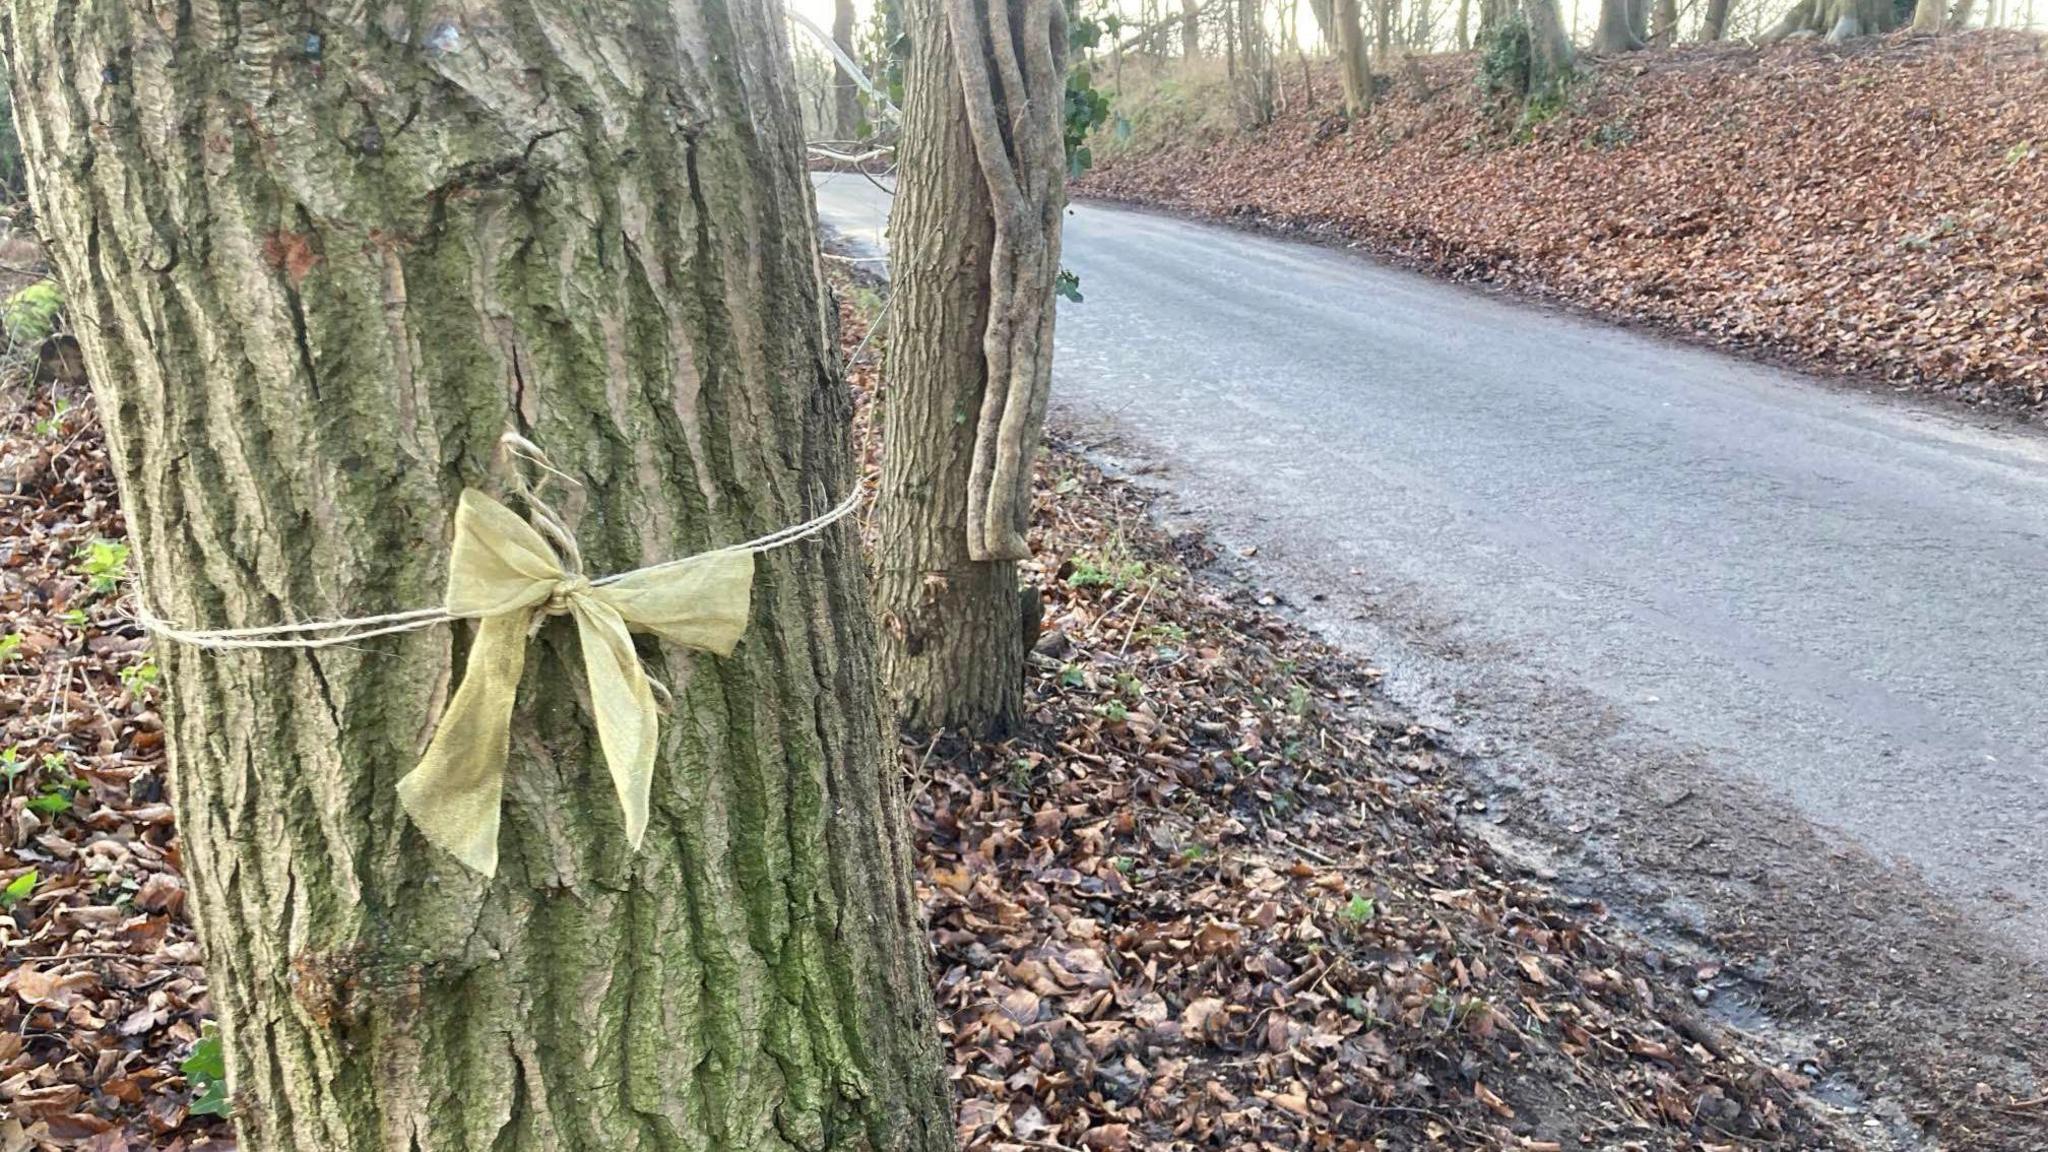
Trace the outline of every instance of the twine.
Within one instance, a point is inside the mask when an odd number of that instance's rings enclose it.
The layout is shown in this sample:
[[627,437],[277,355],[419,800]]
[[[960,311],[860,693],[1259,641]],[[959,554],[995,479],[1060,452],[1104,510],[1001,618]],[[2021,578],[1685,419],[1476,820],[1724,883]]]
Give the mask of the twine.
[[[342,619],[227,629],[184,629],[153,614],[138,590],[130,617],[151,634],[182,645],[208,650],[318,650],[383,636],[413,632],[463,619],[441,606]],[[817,534],[856,511],[865,495],[857,483],[841,503],[815,518],[767,534],[750,541],[593,580],[592,586],[605,586],[633,576],[663,572],[707,556],[741,552],[759,554],[790,545]],[[581,573],[581,552],[553,509],[540,498],[538,490],[514,469],[512,486],[530,507],[529,520],[559,548],[570,573]],[[579,488],[581,483],[556,469],[536,445],[509,430],[499,441],[513,456],[529,461],[553,477]]]
[[515,461],[509,486],[528,506],[525,520],[485,493],[465,488],[456,508],[444,606],[362,617],[251,628],[200,630],[176,628],[142,610],[138,619],[158,637],[204,649],[318,649],[468,618],[478,622],[461,681],[443,709],[421,760],[396,786],[402,807],[426,838],[478,873],[494,875],[510,729],[527,646],[545,618],[566,615],[574,621],[597,739],[618,793],[628,845],[637,850],[647,828],[661,704],[669,693],[645,673],[631,633],[652,633],[677,646],[729,657],[748,625],[755,556],[811,537],[855,511],[863,496],[858,486],[838,505],[819,516],[750,541],[594,580],[585,577],[575,536],[538,491],[552,478],[580,488],[527,439],[507,431],[500,446],[538,471],[541,480],[531,484]]

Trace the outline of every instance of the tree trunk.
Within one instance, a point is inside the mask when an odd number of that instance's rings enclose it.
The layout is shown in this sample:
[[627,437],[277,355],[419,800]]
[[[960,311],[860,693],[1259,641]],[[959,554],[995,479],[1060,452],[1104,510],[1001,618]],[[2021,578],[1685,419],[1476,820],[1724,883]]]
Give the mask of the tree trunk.
[[1730,4],[1730,0],[1707,0],[1699,38],[1701,42],[1718,42],[1725,37]]
[[1969,27],[1974,13],[1975,0],[1957,0],[1948,27],[1953,30],[1961,30]]
[[1650,41],[1661,47],[1668,47],[1676,43],[1679,14],[1676,0],[1655,0],[1652,7],[1653,21]]
[[1626,7],[1631,35],[1639,46],[1647,44],[1650,38],[1649,25],[1649,12],[1651,0],[1626,0]]
[[[850,141],[858,137],[862,117],[857,83],[834,62],[835,132],[841,140]],[[856,59],[855,34],[856,16],[852,0],[835,0],[832,33],[834,41],[849,60]]]
[[1337,16],[1334,6],[1338,0],[1308,0],[1312,17],[1317,29],[1317,42],[1327,47],[1336,47],[1339,33],[1335,22],[1342,17]]
[[1477,32],[1479,38],[1484,39],[1496,30],[1515,12],[1518,0],[1479,0],[1480,16]]
[[[1020,590],[1014,560],[1023,555],[1023,512],[1028,511],[1031,457],[1042,427],[1052,348],[1052,312],[1065,172],[1057,102],[1045,93],[1065,80],[1063,56],[1036,59],[1007,45],[998,77],[988,71],[985,34],[970,45],[962,29],[990,30],[985,12],[951,7],[974,0],[910,0],[906,10],[917,33],[907,73],[904,142],[892,223],[894,282],[884,426],[885,461],[880,500],[878,604],[883,618],[883,668],[904,724],[918,730],[1000,736],[1020,723],[1027,608],[1037,597]],[[1064,47],[1063,11],[1054,0],[1028,7],[1022,26],[1055,20],[1049,42]],[[992,532],[1008,547],[984,550]],[[1019,504],[998,507],[1004,493]]]
[[1456,22],[1456,50],[1461,51],[1469,50],[1472,45],[1470,34],[1469,20],[1471,0],[1459,0],[1459,4]]
[[1263,0],[1233,0],[1231,24],[1234,28],[1235,60],[1234,77],[1240,125],[1250,128],[1262,127],[1272,122],[1274,112],[1274,66],[1270,41],[1263,23]]
[[1182,12],[1181,36],[1182,40],[1182,55],[1185,60],[1191,61],[1199,59],[1201,55],[1200,40],[1200,5],[1198,0],[1181,0]]
[[1552,90],[1570,75],[1574,67],[1572,46],[1562,24],[1556,0],[1522,0],[1530,27],[1531,57],[1531,93],[1540,93]]
[[[497,487],[494,444],[508,426],[542,444],[583,489],[561,504],[592,572],[614,572],[757,536],[827,509],[853,484],[848,400],[828,333],[779,4],[476,0],[459,7],[247,3],[151,7],[128,0],[8,0],[0,17],[34,192],[97,391],[147,597],[165,618],[208,629],[347,617],[439,602],[456,498],[463,486]],[[474,629],[442,627],[313,652],[163,650],[171,772],[193,902],[222,1027],[243,1150],[946,1149],[952,1144],[896,769],[882,737],[868,599],[853,531],[845,526],[761,557],[751,626],[729,659],[641,641],[650,673],[672,686],[643,849],[630,853],[598,746],[573,626],[550,618],[531,643],[512,734],[498,874],[486,880],[427,844],[398,809],[394,785],[417,761]]]
[[1630,18],[1631,0],[1601,0],[1600,16],[1593,43],[1593,51],[1601,55],[1637,50],[1644,46],[1634,34]]
[[1346,115],[1357,117],[1369,113],[1373,102],[1371,77],[1366,65],[1363,30],[1360,25],[1359,0],[1335,0],[1334,17],[1338,42],[1338,57]]
[[1888,31],[1896,25],[1896,15],[1891,0],[1800,0],[1760,40],[1768,44],[1792,35],[1820,35],[1832,42],[1864,35],[1873,35]]

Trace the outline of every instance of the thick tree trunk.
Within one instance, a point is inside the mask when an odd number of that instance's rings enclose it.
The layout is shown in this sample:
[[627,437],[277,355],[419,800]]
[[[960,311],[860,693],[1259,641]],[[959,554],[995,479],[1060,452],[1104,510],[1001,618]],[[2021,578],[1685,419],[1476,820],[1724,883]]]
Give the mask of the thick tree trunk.
[[1601,55],[1637,50],[1644,46],[1633,30],[1630,14],[1631,0],[1601,0],[1599,21],[1593,43],[1593,51]]
[[[861,119],[858,84],[835,63],[833,74],[835,79],[834,86],[836,133],[841,140],[853,140],[858,136]],[[835,0],[832,33],[834,41],[848,59],[856,59],[855,36],[856,16],[852,0]]]
[[1707,0],[1706,6],[1699,38],[1703,42],[1718,42],[1725,36],[1730,5],[1730,0]]
[[1373,105],[1371,78],[1365,61],[1364,34],[1360,24],[1359,0],[1335,0],[1334,16],[1338,45],[1338,58],[1346,115],[1359,116],[1368,113]]
[[1572,45],[1561,20],[1556,0],[1522,0],[1530,27],[1531,55],[1531,92],[1536,93],[1553,89],[1571,74],[1574,66]]
[[1470,15],[1471,0],[1459,0],[1456,24],[1456,50],[1461,51],[1468,50],[1471,46],[1469,19]]
[[1918,0],[1915,7],[1914,17],[1911,27],[1915,33],[1937,33],[1943,30],[1946,11],[1944,0]]
[[1767,44],[1794,35],[1818,35],[1834,41],[1889,31],[1896,23],[1896,15],[1891,0],[1800,0],[1760,39]]
[[[167,618],[211,629],[341,617],[437,603],[458,491],[493,484],[494,443],[509,425],[542,444],[583,489],[562,504],[592,571],[613,572],[749,538],[827,509],[853,484],[846,393],[827,332],[779,4],[479,0],[457,7],[258,3],[151,6],[130,0],[8,0],[3,30],[32,183],[106,421],[146,594]],[[178,819],[245,1151],[944,1149],[952,1143],[896,774],[882,738],[867,594],[853,532],[845,527],[761,557],[751,627],[726,660],[641,641],[650,672],[671,686],[644,849],[631,853],[597,745],[572,626],[552,618],[532,641],[512,732],[499,873],[485,880],[429,846],[399,811],[394,784],[415,765],[471,632],[445,627],[315,652],[161,651]]]

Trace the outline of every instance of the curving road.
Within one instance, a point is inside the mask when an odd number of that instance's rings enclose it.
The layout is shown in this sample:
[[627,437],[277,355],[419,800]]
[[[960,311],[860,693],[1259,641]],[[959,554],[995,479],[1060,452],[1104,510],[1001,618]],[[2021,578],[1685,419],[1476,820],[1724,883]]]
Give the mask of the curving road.
[[[1576,838],[1618,876],[1654,865],[1680,878],[1658,893],[1670,915],[1724,920],[1739,899],[1790,901],[1802,871],[1824,888],[1844,855],[1960,910],[1965,924],[2034,963],[2048,955],[2048,444],[2042,438],[1453,286],[1346,254],[1143,213],[1084,204],[1069,216],[1065,255],[1087,298],[1059,316],[1054,413],[1067,429],[1131,460],[1156,462],[1171,501],[1237,549],[1257,548],[1246,570],[1330,634],[1386,667],[1393,697],[1464,732],[1500,789],[1541,802],[1562,842]],[[821,219],[856,243],[879,244],[888,198],[859,176],[818,177]],[[1816,909],[1858,895],[1807,892]]]

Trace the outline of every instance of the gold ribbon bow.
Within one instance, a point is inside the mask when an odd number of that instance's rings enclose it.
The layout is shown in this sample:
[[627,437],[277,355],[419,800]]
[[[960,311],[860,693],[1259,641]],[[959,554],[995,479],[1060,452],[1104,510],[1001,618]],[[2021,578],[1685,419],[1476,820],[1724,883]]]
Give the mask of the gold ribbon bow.
[[566,570],[541,533],[501,504],[476,490],[464,490],[458,505],[445,604],[448,615],[480,621],[462,678],[419,765],[397,784],[403,807],[428,839],[480,873],[494,876],[510,722],[535,614],[572,615],[576,624],[599,739],[622,807],[629,844],[637,851],[645,831],[657,739],[657,710],[653,689],[633,647],[630,631],[651,632],[679,645],[729,656],[748,623],[754,553],[745,547],[711,552],[640,570],[597,584]]

